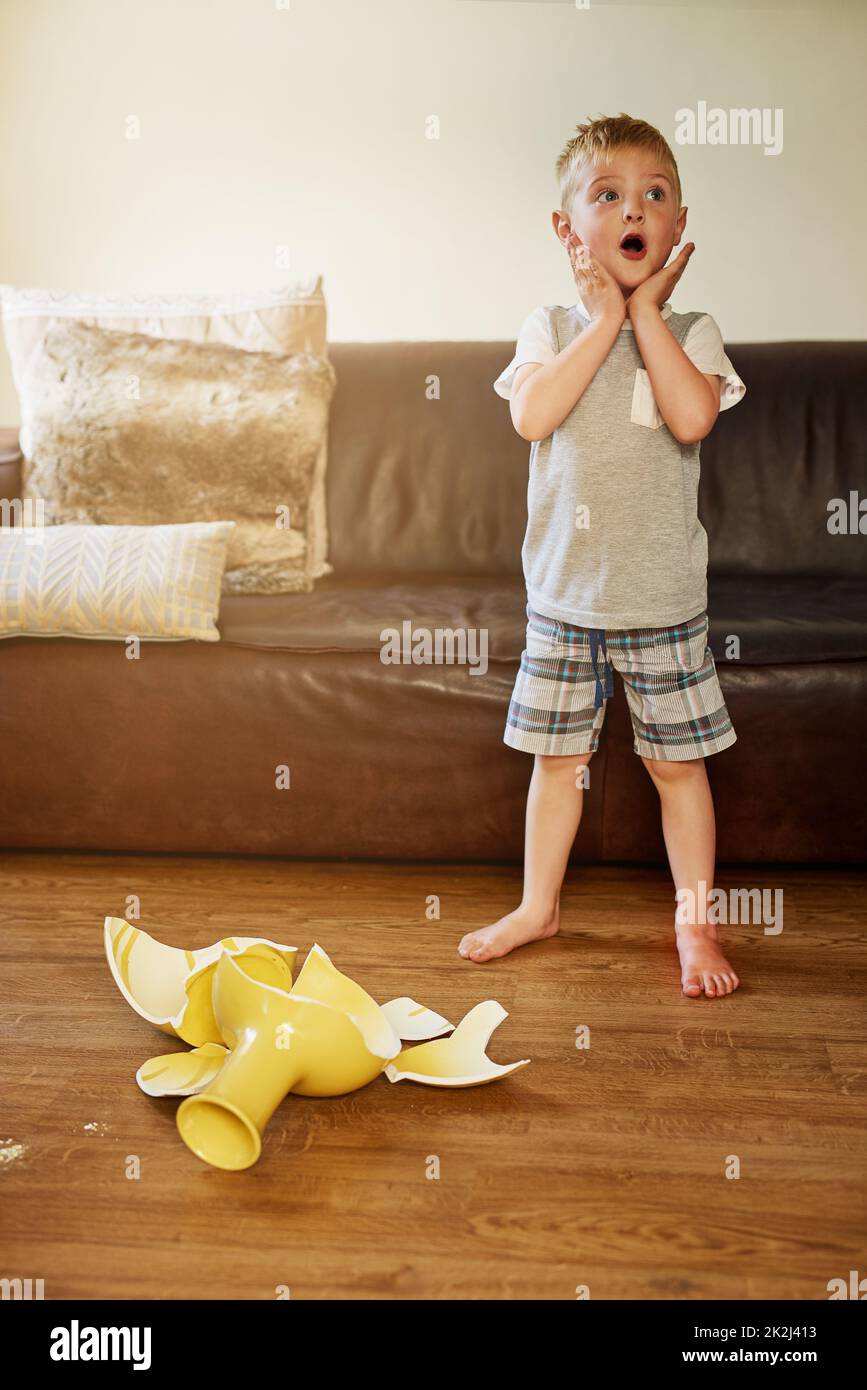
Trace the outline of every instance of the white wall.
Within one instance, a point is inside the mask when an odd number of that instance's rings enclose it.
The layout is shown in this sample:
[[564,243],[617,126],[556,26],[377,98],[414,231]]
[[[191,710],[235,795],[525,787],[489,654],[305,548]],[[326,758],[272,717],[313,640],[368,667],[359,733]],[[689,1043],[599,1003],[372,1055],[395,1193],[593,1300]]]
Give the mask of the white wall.
[[[783,108],[783,150],[773,157],[750,145],[675,147],[696,251],[674,298],[676,308],[712,311],[728,341],[864,337],[867,292],[867,185],[862,154],[867,108],[862,72],[867,40],[867,7],[863,2],[774,7],[595,3],[583,11],[568,0],[294,0],[283,10],[280,0],[0,0],[0,281],[120,294],[165,291],[214,292],[271,286],[319,270],[324,276],[332,340],[513,339],[522,318],[538,302],[574,302],[574,286],[549,221],[558,200],[553,163],[578,120],[623,110],[654,122],[673,143],[677,109],[698,106]],[[19,421],[6,353],[0,354],[0,422]],[[442,124],[439,141],[425,138],[425,120],[434,113]],[[141,119],[141,139],[126,138],[128,116]],[[275,263],[280,246],[290,247],[289,272]]]

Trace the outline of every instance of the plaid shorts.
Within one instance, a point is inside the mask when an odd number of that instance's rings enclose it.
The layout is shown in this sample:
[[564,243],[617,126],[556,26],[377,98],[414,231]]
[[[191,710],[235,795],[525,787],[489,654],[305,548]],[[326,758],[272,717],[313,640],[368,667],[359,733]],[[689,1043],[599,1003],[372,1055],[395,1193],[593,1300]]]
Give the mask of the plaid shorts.
[[596,751],[605,715],[605,700],[614,693],[612,666],[623,678],[634,735],[633,748],[637,755],[664,761],[691,760],[720,751],[736,741],[707,639],[708,617],[706,612],[668,628],[591,629],[543,616],[527,605],[526,643],[508,711],[504,743],[530,753],[569,755]]

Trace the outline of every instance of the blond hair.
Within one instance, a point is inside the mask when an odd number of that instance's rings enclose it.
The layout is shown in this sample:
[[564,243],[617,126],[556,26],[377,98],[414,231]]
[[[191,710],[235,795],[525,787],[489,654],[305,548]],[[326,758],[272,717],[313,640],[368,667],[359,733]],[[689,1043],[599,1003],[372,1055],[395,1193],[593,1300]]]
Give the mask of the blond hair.
[[580,175],[587,164],[604,165],[610,163],[616,153],[628,147],[636,147],[650,152],[665,171],[671,175],[679,211],[682,204],[682,192],[677,166],[671,150],[663,135],[654,127],[645,121],[621,113],[614,117],[601,117],[577,126],[575,133],[567,143],[556,163],[556,176],[559,182],[562,212],[571,218],[573,200],[577,192]]

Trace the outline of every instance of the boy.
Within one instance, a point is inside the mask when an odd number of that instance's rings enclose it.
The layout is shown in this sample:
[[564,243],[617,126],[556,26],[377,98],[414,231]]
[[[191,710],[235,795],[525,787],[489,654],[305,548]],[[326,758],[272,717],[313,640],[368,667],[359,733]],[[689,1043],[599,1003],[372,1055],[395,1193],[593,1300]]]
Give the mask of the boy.
[[568,252],[580,298],[573,307],[542,306],[521,327],[515,357],[493,386],[509,403],[517,432],[531,444],[527,527],[522,552],[528,599],[526,644],[508,713],[504,742],[536,755],[527,804],[524,889],[521,905],[494,924],[465,934],[457,950],[466,958],[479,963],[558,932],[560,889],[582,810],[584,770],[597,748],[615,667],[624,678],[635,747],[659,792],[666,847],[676,890],[686,890],[675,924],[684,995],[719,997],[736,989],[740,980],[722,953],[715,925],[707,922],[707,894],[713,886],[716,826],[703,758],[736,742],[707,641],[707,536],[696,515],[700,441],[710,432],[719,411],[738,403],[746,389],[726,355],[718,327],[708,313],[674,313],[668,300],[696,247],[689,242],[669,266],[665,263],[687,224],[676,163],[665,139],[654,127],[623,114],[580,125],[557,162],[562,208],[551,216],[556,235]]

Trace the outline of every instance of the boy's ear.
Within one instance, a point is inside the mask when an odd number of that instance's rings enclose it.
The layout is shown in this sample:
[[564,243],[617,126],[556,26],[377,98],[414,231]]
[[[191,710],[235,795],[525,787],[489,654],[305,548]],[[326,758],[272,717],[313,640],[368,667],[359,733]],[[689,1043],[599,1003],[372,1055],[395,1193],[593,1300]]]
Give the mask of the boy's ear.
[[[552,224],[556,235],[559,241],[565,246],[573,232],[568,217],[560,210],[555,210],[552,214]],[[576,238],[580,245],[580,238]]]
[[688,208],[685,206],[680,209],[675,224],[676,237],[675,235],[674,245],[678,245],[681,239],[686,226]]

